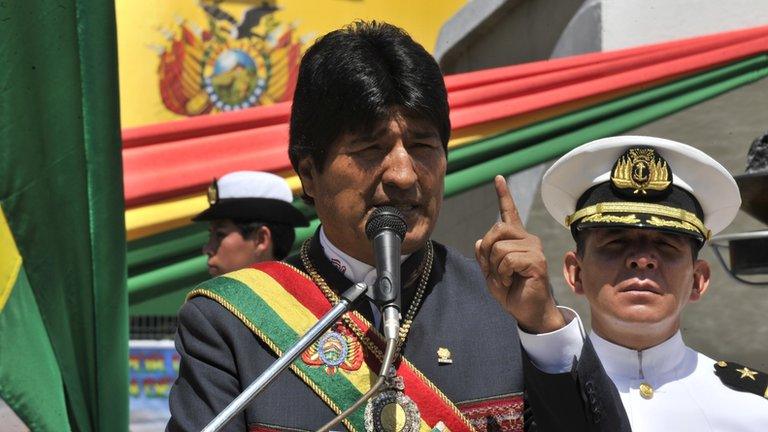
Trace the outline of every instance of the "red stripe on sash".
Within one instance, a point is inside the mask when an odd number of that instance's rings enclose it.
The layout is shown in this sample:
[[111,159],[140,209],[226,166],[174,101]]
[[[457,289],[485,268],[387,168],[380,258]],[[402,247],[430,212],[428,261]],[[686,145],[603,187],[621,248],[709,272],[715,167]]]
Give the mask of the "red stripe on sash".
[[331,307],[330,303],[312,281],[288,265],[280,262],[272,261],[255,264],[251,267],[255,269],[260,270],[268,274],[284,288],[289,293],[300,302],[313,314],[318,318],[322,317]]

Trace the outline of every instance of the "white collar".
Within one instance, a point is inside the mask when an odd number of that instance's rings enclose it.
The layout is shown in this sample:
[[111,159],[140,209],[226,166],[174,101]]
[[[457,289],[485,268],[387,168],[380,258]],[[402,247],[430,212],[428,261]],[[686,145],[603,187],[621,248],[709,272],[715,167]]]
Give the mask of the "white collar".
[[[320,243],[326,256],[332,264],[350,280],[354,283],[363,282],[372,287],[375,282],[377,273],[375,267],[358,260],[350,256],[332,244],[325,234],[321,225],[320,232]],[[400,261],[401,265],[411,254],[401,255]]]
[[642,351],[634,350],[617,345],[604,339],[591,330],[589,337],[607,373],[612,376],[618,376],[630,379],[654,379],[671,372],[683,362],[686,349],[679,329],[672,337],[658,345]]
[[356,259],[350,256],[332,244],[324,232],[324,230],[321,225],[320,234],[320,243],[326,256],[329,260],[339,271],[343,273],[345,277],[354,283],[363,282],[371,286],[374,284],[376,277],[376,269],[372,266]]

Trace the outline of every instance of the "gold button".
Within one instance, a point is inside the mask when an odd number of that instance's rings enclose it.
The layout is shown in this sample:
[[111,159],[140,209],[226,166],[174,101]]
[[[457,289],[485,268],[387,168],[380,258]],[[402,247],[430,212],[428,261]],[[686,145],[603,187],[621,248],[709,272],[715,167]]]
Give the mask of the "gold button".
[[654,389],[649,384],[645,383],[641,383],[639,387],[639,389],[641,396],[645,399],[651,399],[653,396]]
[[722,368],[727,367],[727,363],[726,362],[721,360],[716,363],[717,366]]

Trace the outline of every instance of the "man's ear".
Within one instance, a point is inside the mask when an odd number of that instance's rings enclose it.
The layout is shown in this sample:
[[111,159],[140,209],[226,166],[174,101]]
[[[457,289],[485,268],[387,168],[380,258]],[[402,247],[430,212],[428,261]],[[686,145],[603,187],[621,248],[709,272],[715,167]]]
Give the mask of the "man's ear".
[[268,226],[262,225],[253,234],[254,239],[256,243],[256,247],[260,249],[264,249],[266,248],[271,249],[272,239],[271,231]]
[[698,301],[704,294],[708,288],[711,276],[711,270],[707,261],[700,259],[694,263],[693,285],[690,296],[690,301]]
[[304,194],[309,197],[314,199],[315,195],[314,191],[315,189],[315,184],[314,180],[316,176],[316,170],[312,158],[308,156],[300,160],[298,164],[298,173],[302,186]]
[[573,251],[570,251],[565,254],[564,259],[563,272],[566,283],[568,284],[573,292],[578,295],[584,295],[584,291],[581,278],[581,260],[577,254]]

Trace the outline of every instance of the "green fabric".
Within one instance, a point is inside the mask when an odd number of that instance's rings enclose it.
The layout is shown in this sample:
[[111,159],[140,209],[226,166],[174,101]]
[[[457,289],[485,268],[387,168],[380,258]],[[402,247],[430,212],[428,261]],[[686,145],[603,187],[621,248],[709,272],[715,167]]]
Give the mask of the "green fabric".
[[[34,431],[70,431],[62,379],[51,344],[26,274],[22,266],[6,304],[0,314],[0,374],[0,397],[15,410],[28,427]],[[32,372],[23,374],[22,370]]]
[[[254,287],[256,291],[240,281],[223,276],[212,279],[200,285],[198,289],[209,291],[223,298],[244,316],[252,326],[262,331],[265,335],[257,335],[258,337],[274,344],[280,349],[279,355],[291,348],[299,339],[300,335],[282,319],[258,293],[258,287]],[[291,364],[300,370],[343,410],[355,403],[363,394],[340,372],[330,376],[323,367],[312,367],[298,359]],[[365,430],[364,421],[364,407],[360,407],[347,418],[357,430]],[[214,296],[209,298],[218,301]]]
[[447,175],[445,181],[445,196],[451,196],[490,182],[496,174],[508,175],[561,156],[576,147],[589,141],[621,133],[701,102],[738,87],[768,76],[768,67],[763,67],[699,89],[631,111],[604,120],[505,155],[480,163],[468,168]]
[[[0,359],[0,376],[14,375],[14,380],[2,380],[3,396],[17,415],[35,425],[35,430],[67,430],[66,424],[47,426],[61,421],[61,404],[57,401],[63,393],[70,429],[80,431],[127,431],[128,421],[127,307],[125,280],[125,245],[114,3],[97,0],[64,0],[53,3],[40,0],[3,2],[0,6],[0,83],[0,118],[4,119],[0,127],[0,200],[24,264],[29,289],[22,288],[0,313],[5,317],[2,322],[28,326],[24,333],[13,327],[0,327],[4,346],[34,345],[51,346],[36,357],[21,350],[5,351]],[[14,309],[17,304],[31,311],[35,303],[39,313],[20,314]],[[44,390],[36,386],[41,369],[47,376]],[[53,393],[51,406],[41,403],[41,393]]]
[[448,157],[448,172],[454,172],[505,154],[511,151],[538,143],[546,139],[599,121],[633,109],[689,92],[720,81],[755,70],[768,67],[768,55],[763,54],[712,70],[701,73],[646,90],[550,119],[512,131],[508,131],[498,135],[480,140],[450,151]]

